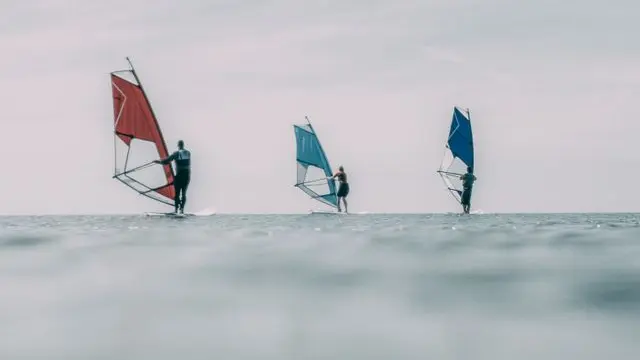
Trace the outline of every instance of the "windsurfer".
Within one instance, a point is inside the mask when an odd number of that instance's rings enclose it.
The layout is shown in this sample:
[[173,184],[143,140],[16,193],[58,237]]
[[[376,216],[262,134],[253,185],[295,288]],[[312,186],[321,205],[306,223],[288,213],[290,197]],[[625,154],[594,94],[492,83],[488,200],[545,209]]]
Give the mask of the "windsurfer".
[[184,142],[180,139],[177,145],[179,149],[164,159],[154,161],[155,163],[164,164],[168,164],[175,160],[176,166],[176,174],[174,178],[175,198],[174,197],[175,211],[177,213],[184,213],[184,208],[186,201],[186,194],[190,180],[190,163],[191,155],[190,151],[184,148]]
[[465,214],[469,214],[470,210],[471,196],[473,185],[477,178],[473,173],[473,167],[467,167],[467,173],[461,176],[460,175],[460,179],[463,183],[463,191],[461,197],[461,203],[463,206],[463,210]]
[[340,166],[338,171],[330,178],[333,179],[337,178],[339,182],[339,187],[337,193],[338,200],[337,207],[339,212],[341,211],[340,202],[342,200],[344,204],[345,212],[346,214],[348,212],[347,205],[346,197],[348,196],[349,190],[349,185],[347,181],[347,175],[344,171],[343,166]]

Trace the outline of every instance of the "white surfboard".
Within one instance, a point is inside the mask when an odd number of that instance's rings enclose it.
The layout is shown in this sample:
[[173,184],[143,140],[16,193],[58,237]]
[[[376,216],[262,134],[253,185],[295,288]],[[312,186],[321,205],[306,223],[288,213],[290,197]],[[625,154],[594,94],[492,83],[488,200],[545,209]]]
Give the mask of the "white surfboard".
[[160,212],[146,212],[145,215],[148,216],[158,216],[171,217],[180,218],[184,217],[201,216],[212,216],[216,214],[215,210],[210,209],[206,209],[201,211],[192,213],[187,213],[181,214],[173,212],[162,213]]
[[347,212],[349,213],[333,211],[313,210],[309,210],[309,214],[313,214],[332,215],[365,215],[370,214],[370,213],[366,211],[354,212]]
[[329,211],[315,210],[311,210],[310,209],[309,214],[314,215],[314,214],[319,215],[349,215],[349,213],[340,212],[334,211]]

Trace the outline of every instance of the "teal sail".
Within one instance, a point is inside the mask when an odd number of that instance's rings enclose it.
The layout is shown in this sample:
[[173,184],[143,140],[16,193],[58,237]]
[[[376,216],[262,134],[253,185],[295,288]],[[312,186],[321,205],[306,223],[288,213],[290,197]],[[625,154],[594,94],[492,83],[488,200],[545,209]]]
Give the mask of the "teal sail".
[[460,204],[463,187],[462,189],[462,182],[459,177],[466,173],[468,167],[474,169],[474,147],[472,130],[469,111],[461,111],[458,107],[454,107],[449,133],[445,147],[445,151],[442,162],[438,171],[442,178],[448,190]]
[[336,188],[334,180],[328,178],[333,175],[327,157],[311,124],[307,117],[307,124],[301,125],[294,125],[294,129],[296,141],[297,180],[295,186],[303,191],[312,198],[334,208],[337,208],[337,201]]

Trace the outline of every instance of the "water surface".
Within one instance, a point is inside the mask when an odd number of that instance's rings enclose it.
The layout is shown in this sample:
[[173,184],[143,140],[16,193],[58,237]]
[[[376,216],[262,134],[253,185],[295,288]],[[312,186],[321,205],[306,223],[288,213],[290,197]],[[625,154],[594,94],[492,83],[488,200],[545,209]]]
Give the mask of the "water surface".
[[399,359],[640,359],[640,214],[590,214],[486,215],[355,215],[351,216],[307,215],[230,215],[177,219],[128,216],[0,217],[0,359],[348,359]]

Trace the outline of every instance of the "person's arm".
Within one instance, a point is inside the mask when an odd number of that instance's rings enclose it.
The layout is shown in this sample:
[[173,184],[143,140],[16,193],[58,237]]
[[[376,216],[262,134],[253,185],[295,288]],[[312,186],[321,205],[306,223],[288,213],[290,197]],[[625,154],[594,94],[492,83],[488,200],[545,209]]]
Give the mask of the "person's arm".
[[174,160],[177,156],[177,153],[179,152],[176,151],[169,156],[164,159],[159,160],[155,160],[154,163],[163,164],[167,164]]

